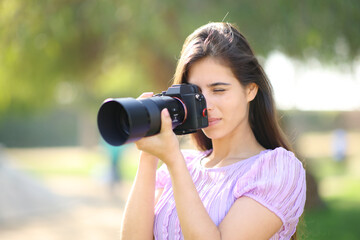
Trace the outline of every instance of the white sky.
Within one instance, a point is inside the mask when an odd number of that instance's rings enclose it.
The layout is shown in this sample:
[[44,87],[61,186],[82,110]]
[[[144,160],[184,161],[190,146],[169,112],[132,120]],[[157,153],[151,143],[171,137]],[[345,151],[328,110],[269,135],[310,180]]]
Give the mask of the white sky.
[[278,108],[286,110],[286,109],[313,110],[317,111],[338,110],[344,111],[351,110],[360,110],[360,60],[355,63],[353,69],[346,67],[347,70],[341,70],[332,68],[321,64],[317,61],[313,59],[305,63],[301,63],[287,57],[280,52],[273,52],[266,61],[264,68],[273,86],[274,90],[275,98]]

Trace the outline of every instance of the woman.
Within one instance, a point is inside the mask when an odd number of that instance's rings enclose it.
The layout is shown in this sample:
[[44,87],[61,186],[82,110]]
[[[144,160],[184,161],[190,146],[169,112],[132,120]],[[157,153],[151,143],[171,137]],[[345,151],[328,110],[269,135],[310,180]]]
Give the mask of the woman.
[[[171,122],[168,111],[164,109],[161,113],[162,127],[158,135],[141,139],[136,144],[141,153],[137,175],[125,210],[121,233],[122,239],[254,239],[289,239],[294,235],[299,218],[302,214],[305,202],[305,172],[300,161],[289,151],[289,147],[277,123],[270,83],[246,40],[235,27],[227,23],[210,23],[198,29],[186,39],[176,71],[174,83],[190,83],[198,86],[206,98],[210,125],[193,135],[200,151],[188,150],[181,151],[176,137],[172,131]],[[165,164],[157,170],[158,158]],[[144,93],[141,98],[150,97],[153,93]]]

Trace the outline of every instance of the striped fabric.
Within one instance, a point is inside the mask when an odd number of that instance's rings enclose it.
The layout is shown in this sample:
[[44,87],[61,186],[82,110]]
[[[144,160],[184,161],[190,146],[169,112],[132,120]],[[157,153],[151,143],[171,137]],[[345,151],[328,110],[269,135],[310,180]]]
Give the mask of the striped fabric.
[[[200,160],[210,152],[200,152],[193,150],[182,150],[188,168],[200,197],[203,203],[214,223],[218,226],[226,215],[235,201],[242,196],[250,197],[263,205],[273,212],[282,220],[283,224],[281,228],[271,239],[289,239],[295,231],[299,218],[303,211],[305,203],[306,193],[305,171],[301,163],[291,152],[280,147],[273,150],[266,150],[257,155],[224,167],[214,168],[207,168],[201,165]],[[164,188],[163,194],[155,207],[155,212],[154,233],[155,239],[184,239],[181,230],[179,220],[177,215],[170,177],[165,164],[164,164],[157,170],[156,181],[156,188]]]

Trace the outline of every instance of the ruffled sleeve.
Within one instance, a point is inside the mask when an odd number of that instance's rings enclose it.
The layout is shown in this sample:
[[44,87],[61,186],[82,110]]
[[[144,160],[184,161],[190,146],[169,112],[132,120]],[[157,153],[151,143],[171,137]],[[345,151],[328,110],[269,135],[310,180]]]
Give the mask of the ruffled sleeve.
[[[156,186],[155,184],[156,189],[164,188],[167,184],[171,183],[170,175],[169,174],[166,164],[162,164],[158,169],[156,173]],[[189,170],[191,168],[193,160],[196,159],[197,156],[199,156],[200,152],[195,150],[181,150],[182,153],[184,157],[184,158]]]
[[292,236],[295,231],[299,218],[303,212],[306,198],[306,188],[305,171],[301,162],[297,159],[293,153],[282,148],[277,148],[261,155],[258,160],[251,168],[244,178],[238,180],[235,186],[234,193],[235,198],[246,196],[254,199],[273,212],[282,220],[283,226],[279,233],[281,237]]

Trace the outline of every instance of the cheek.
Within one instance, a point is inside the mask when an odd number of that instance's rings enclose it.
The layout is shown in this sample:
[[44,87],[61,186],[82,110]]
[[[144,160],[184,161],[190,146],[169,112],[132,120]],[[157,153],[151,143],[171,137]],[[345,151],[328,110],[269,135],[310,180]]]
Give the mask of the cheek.
[[226,111],[226,113],[224,112],[229,118],[231,120],[241,120],[247,117],[248,113],[248,105],[246,101],[241,99],[232,98],[226,101],[226,107],[224,107],[224,111]]
[[241,111],[246,108],[247,103],[246,99],[242,96],[236,95],[237,94],[232,94],[228,96],[227,96],[223,104],[228,107],[226,108],[230,111],[233,111],[233,113],[238,113],[236,112]]

